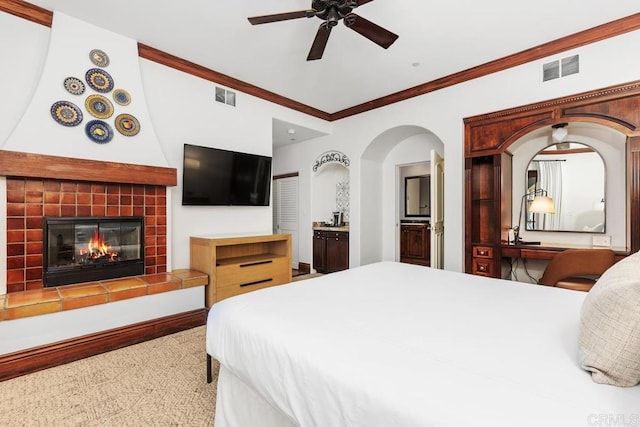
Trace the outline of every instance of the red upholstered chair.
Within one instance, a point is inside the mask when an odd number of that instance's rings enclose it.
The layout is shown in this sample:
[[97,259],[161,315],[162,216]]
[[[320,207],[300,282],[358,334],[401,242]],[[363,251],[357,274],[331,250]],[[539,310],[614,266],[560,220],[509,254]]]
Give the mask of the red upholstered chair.
[[582,291],[589,291],[596,281],[608,268],[614,264],[614,252],[610,249],[569,249],[559,253],[551,259],[538,283],[542,285],[551,286]]

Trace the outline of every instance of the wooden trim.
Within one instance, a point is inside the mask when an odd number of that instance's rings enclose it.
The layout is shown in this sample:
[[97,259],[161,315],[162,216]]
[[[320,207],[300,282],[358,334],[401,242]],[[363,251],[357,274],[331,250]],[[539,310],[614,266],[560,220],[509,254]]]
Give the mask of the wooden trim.
[[[290,99],[167,53],[138,42],[139,56],[158,63],[225,86],[285,107],[328,121],[335,121],[448,87],[546,57],[640,29],[640,13],[639,13],[589,29],[492,61],[428,82],[333,113],[328,113]],[[22,0],[0,0],[0,10],[31,21],[51,27],[53,12],[47,10]]]
[[283,179],[293,177],[297,177],[299,176],[299,172],[293,172],[291,173],[278,175],[274,175],[273,178],[274,181],[279,179]]
[[[469,179],[474,165],[473,159],[482,159],[489,155],[507,153],[507,149],[522,136],[540,127],[572,121],[596,123],[616,130],[627,136],[627,155],[626,168],[628,183],[627,190],[628,234],[631,253],[640,250],[640,119],[637,113],[640,108],[640,81],[629,83],[523,106],[464,119],[465,127],[465,230],[465,262],[466,270],[473,255],[469,249],[472,242],[473,230],[483,228],[482,218],[475,218],[469,194],[473,191],[473,182]],[[501,202],[511,202],[511,191],[506,187],[497,186],[493,191],[493,197],[500,197]],[[505,214],[508,210],[496,208],[482,216],[499,218],[501,224]],[[496,235],[492,243],[498,247],[502,238]]]
[[533,47],[529,49],[452,74],[414,87],[330,114],[332,121],[355,115],[431,92],[455,85],[524,64],[566,51],[617,36],[640,29],[640,13],[617,20]]
[[139,57],[141,57],[195,76],[242,92],[285,107],[328,121],[331,121],[331,115],[325,112],[293,100],[213,70],[143,44],[138,42]]
[[557,150],[549,151],[540,151],[535,155],[550,155],[571,154],[588,153],[595,152],[595,150],[591,148],[576,148],[574,149]]
[[8,13],[36,23],[49,27],[52,26],[53,12],[43,8],[21,0],[0,0],[0,11]]
[[309,263],[298,262],[298,270],[300,274],[310,274],[311,270],[311,267]]
[[[253,85],[186,60],[138,42],[139,57],[150,60],[155,62],[227,87],[262,99],[330,122],[332,116],[328,113]],[[53,12],[22,0],[0,0],[0,11],[11,14],[48,27],[52,27]]]
[[[551,111],[555,114],[559,114],[559,117],[551,117],[557,121],[562,119],[563,110],[578,106],[588,105],[609,100],[615,100],[640,94],[640,81],[634,81],[623,84],[616,85],[549,100],[534,103],[470,117],[464,119],[464,124],[471,124],[502,121],[508,116],[511,118],[534,114],[541,111]],[[565,120],[558,123],[565,123],[570,120]],[[579,121],[584,121],[582,117]]]
[[203,308],[196,310],[126,326],[29,349],[0,356],[0,381],[2,381],[103,353],[189,329],[206,324],[207,310]]
[[43,178],[99,182],[124,183],[169,186],[177,186],[177,172],[175,168],[139,165],[71,158],[56,156],[0,150],[0,176],[35,178]]
[[631,254],[640,250],[640,137],[637,136],[628,138],[627,147],[628,145],[627,160],[628,186],[630,194],[628,201],[630,206],[628,207],[629,217],[629,221],[628,225],[629,229],[631,244]]

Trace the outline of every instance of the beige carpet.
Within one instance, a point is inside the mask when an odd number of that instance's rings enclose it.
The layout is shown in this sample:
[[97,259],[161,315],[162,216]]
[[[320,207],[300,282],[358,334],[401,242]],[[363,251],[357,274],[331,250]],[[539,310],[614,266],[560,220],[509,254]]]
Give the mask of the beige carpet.
[[214,370],[214,383],[206,384],[205,326],[189,330],[17,378],[0,383],[0,423],[3,427],[18,426],[212,426],[215,409],[217,366]]

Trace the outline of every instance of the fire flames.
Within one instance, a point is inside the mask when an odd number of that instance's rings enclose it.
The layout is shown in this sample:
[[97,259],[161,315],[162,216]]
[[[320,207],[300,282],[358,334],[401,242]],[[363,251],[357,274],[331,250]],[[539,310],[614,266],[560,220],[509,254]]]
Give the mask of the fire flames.
[[106,243],[105,240],[104,235],[100,236],[97,229],[95,229],[93,238],[87,243],[87,248],[80,251],[80,255],[85,256],[89,259],[96,260],[104,260],[115,261],[118,254],[117,252],[112,251],[111,246]]

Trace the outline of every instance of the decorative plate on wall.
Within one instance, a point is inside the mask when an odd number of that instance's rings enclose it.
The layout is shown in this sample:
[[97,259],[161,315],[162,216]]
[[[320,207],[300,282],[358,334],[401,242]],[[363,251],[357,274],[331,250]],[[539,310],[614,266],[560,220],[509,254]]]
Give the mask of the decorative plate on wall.
[[83,82],[79,79],[75,77],[67,77],[64,81],[64,86],[67,91],[72,94],[77,95],[82,95],[85,91],[85,86]]
[[129,114],[119,114],[115,119],[115,126],[118,131],[122,134],[126,136],[133,136],[139,133],[140,129],[140,125],[138,120],[133,116]]
[[97,92],[106,93],[112,90],[114,86],[114,82],[111,76],[106,71],[99,69],[95,68],[87,70],[85,77],[88,85]]
[[96,94],[94,94],[87,97],[85,103],[86,108],[89,113],[97,118],[104,119],[111,117],[114,111],[112,103],[104,96]]
[[108,55],[103,51],[99,49],[94,49],[90,51],[89,56],[93,64],[100,67],[105,67],[109,65],[110,61]]
[[130,94],[125,90],[123,89],[115,89],[112,95],[115,102],[121,105],[125,106],[130,104],[131,100]]
[[67,101],[56,101],[52,106],[50,111],[52,116],[55,121],[64,126],[73,127],[71,126],[76,126],[81,123],[83,119],[83,115],[79,107],[72,103]]
[[88,137],[93,141],[97,143],[102,144],[107,143],[111,141],[113,137],[113,130],[110,125],[103,121],[99,120],[92,120],[86,124],[85,128],[85,132]]

